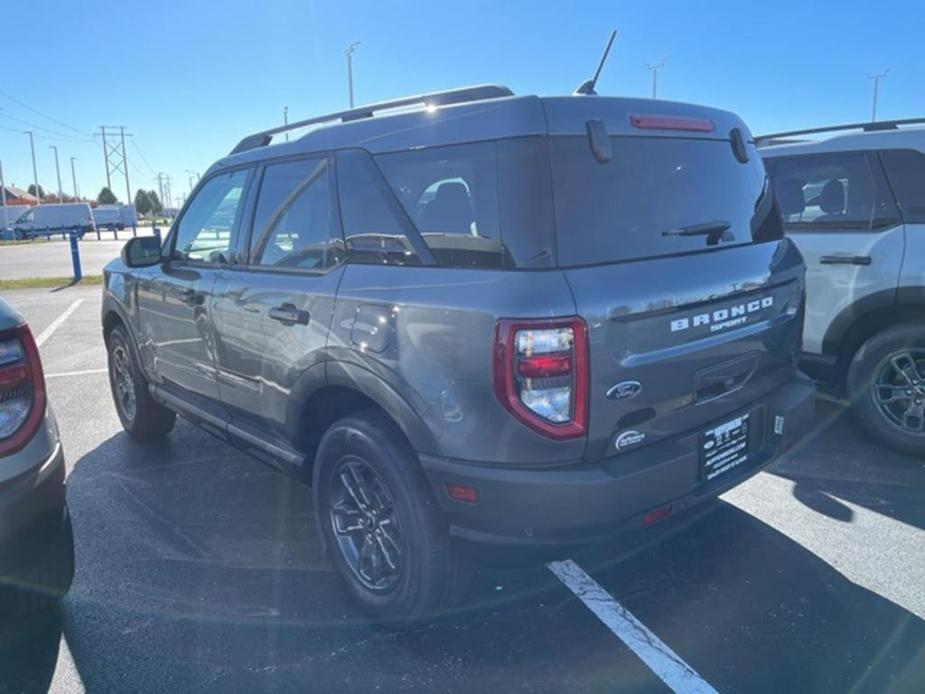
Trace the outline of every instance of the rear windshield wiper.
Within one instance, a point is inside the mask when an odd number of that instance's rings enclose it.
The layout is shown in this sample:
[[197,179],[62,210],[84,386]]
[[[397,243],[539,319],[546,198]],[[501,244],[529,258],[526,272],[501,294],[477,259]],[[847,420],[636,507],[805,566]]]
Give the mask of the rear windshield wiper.
[[701,236],[707,236],[707,245],[716,245],[719,241],[730,242],[735,240],[734,235],[728,230],[732,227],[729,222],[721,220],[717,220],[708,222],[680,227],[663,231],[661,236],[680,236],[684,237]]

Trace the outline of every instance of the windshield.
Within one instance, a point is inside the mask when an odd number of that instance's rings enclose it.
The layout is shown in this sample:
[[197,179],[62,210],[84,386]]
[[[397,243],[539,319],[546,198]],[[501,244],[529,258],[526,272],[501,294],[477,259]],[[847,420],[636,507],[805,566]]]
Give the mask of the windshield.
[[[549,146],[554,192],[559,262],[564,267],[662,256],[781,238],[780,218],[767,189],[765,171],[754,148],[750,148],[750,160],[745,164],[738,162],[728,140],[639,137],[612,137],[612,160],[602,164],[595,159],[586,137],[553,137]],[[725,227],[722,235],[710,233],[718,226]]]

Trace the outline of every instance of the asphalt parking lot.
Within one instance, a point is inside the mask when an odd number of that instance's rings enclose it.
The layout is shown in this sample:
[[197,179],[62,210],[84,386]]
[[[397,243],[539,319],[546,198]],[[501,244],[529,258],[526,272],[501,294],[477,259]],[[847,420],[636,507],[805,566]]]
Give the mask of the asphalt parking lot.
[[[57,414],[68,462],[68,494],[76,533],[77,575],[57,618],[7,626],[0,630],[0,682],[10,691],[74,692],[182,691],[186,692],[321,691],[560,692],[667,691],[668,687],[630,646],[588,608],[601,606],[592,593],[568,590],[547,568],[480,571],[458,613],[441,622],[398,634],[373,628],[349,600],[316,542],[309,492],[181,420],[164,445],[140,446],[123,435],[110,399],[99,325],[100,288],[8,291],[3,297],[28,318],[36,336],[51,328],[41,348],[51,401]],[[814,434],[784,459],[729,494],[712,511],[685,524],[659,527],[662,542],[604,548],[571,558],[619,608],[633,614],[645,631],[666,646],[669,671],[682,661],[695,675],[675,690],[737,692],[922,692],[925,660],[925,464],[867,442],[838,404],[820,401]]]
[[[69,243],[58,236],[47,241],[22,244],[0,244],[0,279],[18,279],[42,277],[72,277],[72,263]],[[83,275],[99,275],[107,262],[119,254],[126,241],[132,237],[132,229],[128,229],[117,232],[100,231],[101,240],[97,240],[93,234],[88,234],[79,243],[82,271]],[[139,227],[136,235],[148,235],[152,233],[150,227]],[[161,232],[166,233],[166,227]]]

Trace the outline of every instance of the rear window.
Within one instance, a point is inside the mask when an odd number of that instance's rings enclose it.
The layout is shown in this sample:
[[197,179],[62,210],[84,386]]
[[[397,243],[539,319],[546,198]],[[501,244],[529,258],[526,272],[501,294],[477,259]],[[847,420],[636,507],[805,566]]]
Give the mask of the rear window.
[[[780,217],[769,189],[761,160],[754,146],[748,145],[749,162],[739,163],[728,140],[651,137],[613,137],[611,161],[602,164],[595,159],[587,137],[553,137],[549,144],[554,193],[559,265],[572,266],[629,260],[721,248],[782,237]],[[679,235],[679,231],[729,226],[724,240],[718,240],[718,235]]]
[[469,268],[549,268],[554,262],[551,195],[544,144],[541,138],[519,138],[507,140],[473,143],[378,155],[376,161],[389,184],[436,260],[441,266]]

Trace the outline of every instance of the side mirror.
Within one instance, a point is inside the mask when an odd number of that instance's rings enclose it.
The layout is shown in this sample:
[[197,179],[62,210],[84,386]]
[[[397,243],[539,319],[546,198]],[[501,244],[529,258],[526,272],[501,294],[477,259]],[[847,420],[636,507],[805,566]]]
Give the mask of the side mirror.
[[130,239],[123,247],[121,253],[122,262],[128,267],[132,268],[145,267],[155,265],[159,263],[161,259],[161,242],[159,238],[154,236],[140,236]]

